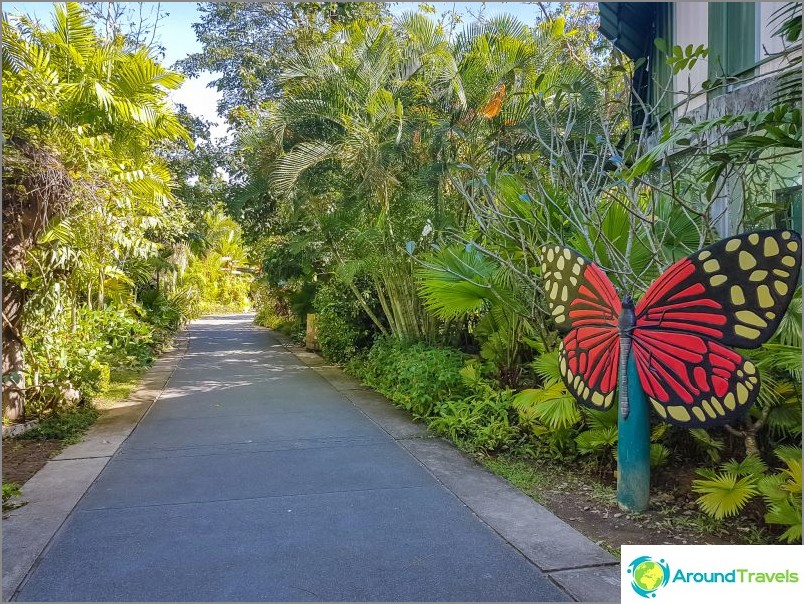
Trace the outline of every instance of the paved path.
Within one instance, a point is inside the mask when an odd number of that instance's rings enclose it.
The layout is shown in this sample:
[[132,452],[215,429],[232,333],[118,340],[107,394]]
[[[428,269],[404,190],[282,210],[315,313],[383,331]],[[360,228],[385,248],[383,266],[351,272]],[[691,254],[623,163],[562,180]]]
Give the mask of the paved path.
[[204,319],[191,326],[189,349],[161,396],[83,497],[21,588],[17,600],[171,601],[250,600],[365,600],[562,601],[570,598],[505,539],[483,522],[404,448],[326,380],[279,344],[269,331],[250,326],[251,315]]

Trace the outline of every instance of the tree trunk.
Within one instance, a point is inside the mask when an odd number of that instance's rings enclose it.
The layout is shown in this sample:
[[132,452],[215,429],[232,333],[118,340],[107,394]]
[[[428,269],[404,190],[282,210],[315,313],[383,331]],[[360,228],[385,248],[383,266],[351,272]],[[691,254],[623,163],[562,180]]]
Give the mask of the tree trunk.
[[[13,422],[20,422],[25,421],[24,403],[24,368],[23,345],[21,339],[21,323],[24,300],[24,291],[15,283],[2,279],[3,299],[2,332],[2,362],[3,384],[2,396],[3,404],[3,418]],[[6,250],[6,256],[5,269],[18,268],[21,260],[18,250]]]
[[[47,228],[53,217],[64,215],[72,200],[70,175],[57,155],[44,148],[15,137],[3,141],[2,191],[3,195],[2,264],[3,273],[22,273],[25,269],[26,253],[34,246],[37,239]],[[14,282],[3,277],[2,282],[2,323],[3,417],[11,421],[25,421],[24,368],[22,321],[26,292]]]

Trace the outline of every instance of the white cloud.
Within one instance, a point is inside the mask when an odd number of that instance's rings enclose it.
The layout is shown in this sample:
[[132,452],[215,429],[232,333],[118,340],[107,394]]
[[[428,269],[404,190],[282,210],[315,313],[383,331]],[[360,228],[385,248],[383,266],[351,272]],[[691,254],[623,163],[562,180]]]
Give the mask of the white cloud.
[[226,126],[222,119],[217,115],[217,103],[221,95],[215,88],[208,88],[207,84],[217,77],[216,73],[203,72],[198,78],[186,79],[180,89],[172,92],[170,96],[174,103],[180,103],[185,105],[190,113],[198,116],[214,124],[211,128],[212,138],[227,138]]

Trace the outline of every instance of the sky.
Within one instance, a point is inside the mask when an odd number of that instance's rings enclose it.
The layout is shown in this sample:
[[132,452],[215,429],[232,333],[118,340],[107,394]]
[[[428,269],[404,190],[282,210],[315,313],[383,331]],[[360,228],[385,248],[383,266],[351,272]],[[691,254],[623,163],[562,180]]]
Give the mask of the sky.
[[[158,35],[165,50],[164,64],[169,66],[191,54],[202,50],[191,24],[200,21],[196,2],[161,2],[161,9],[169,14],[160,24]],[[216,78],[214,73],[204,72],[200,77],[185,80],[181,88],[171,93],[173,102],[184,104],[190,112],[215,124],[211,130],[213,138],[222,138],[226,136],[226,127],[215,111],[219,93],[207,85]],[[535,22],[538,10],[536,6],[523,2],[486,2],[484,12],[487,17],[502,13],[508,13],[531,25]],[[4,2],[3,10],[9,13],[26,13],[48,25],[50,24],[51,2]],[[472,13],[480,11],[482,2],[431,2],[438,14],[452,9],[464,16],[464,22],[470,22]],[[391,12],[396,15],[418,8],[418,2],[394,2],[391,7]],[[144,8],[146,12],[152,10],[156,3],[145,3]]]

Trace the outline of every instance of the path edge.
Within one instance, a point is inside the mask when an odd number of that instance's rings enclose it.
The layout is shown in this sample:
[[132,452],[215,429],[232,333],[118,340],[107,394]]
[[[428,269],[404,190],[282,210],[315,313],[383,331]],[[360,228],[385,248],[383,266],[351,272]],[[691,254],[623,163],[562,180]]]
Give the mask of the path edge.
[[[390,400],[351,377],[342,370],[277,330],[268,330],[286,350],[324,379],[390,436],[472,512],[522,555],[563,591],[577,602],[620,602],[620,565],[617,559],[503,478],[491,473],[448,441],[433,434]],[[574,550],[571,563],[563,563],[548,559],[566,549]],[[548,539],[552,542],[556,551],[543,553]]]
[[174,335],[171,349],[164,353],[144,372],[136,389],[123,401],[104,411],[79,442],[67,447],[49,461],[24,484],[19,495],[15,499],[26,504],[5,514],[2,523],[2,601],[12,601],[69,516],[114,455],[160,397],[189,347],[188,325]]

